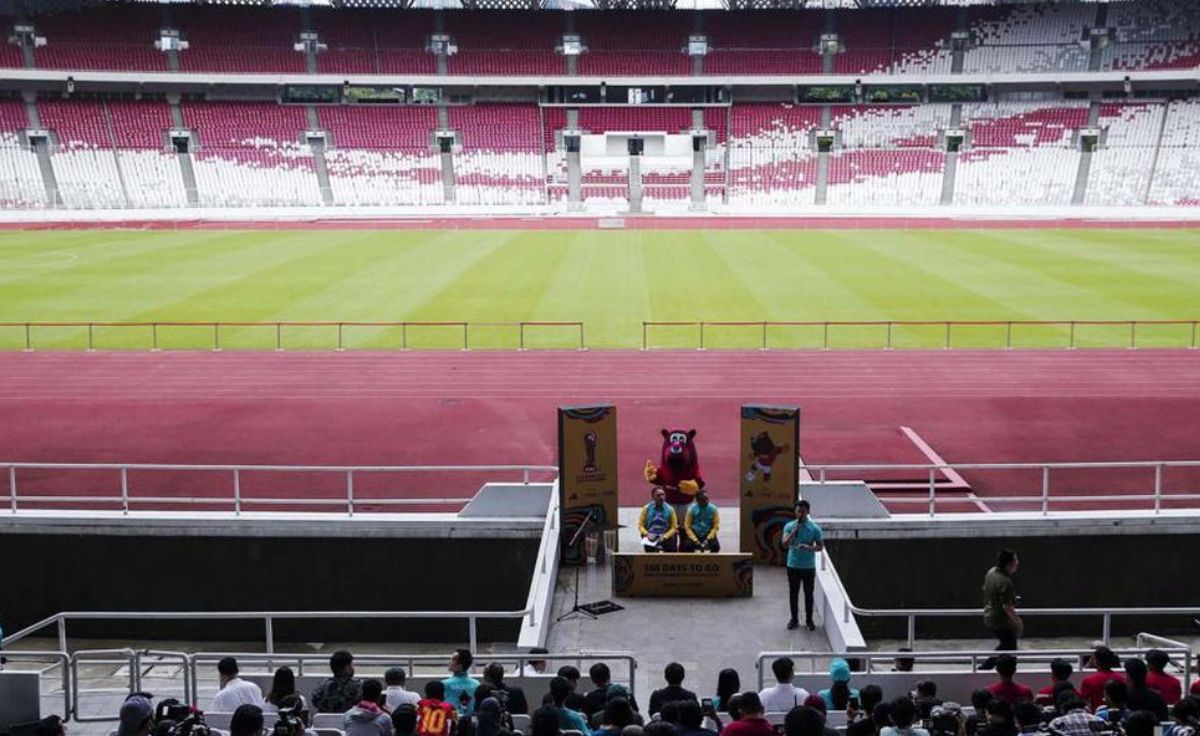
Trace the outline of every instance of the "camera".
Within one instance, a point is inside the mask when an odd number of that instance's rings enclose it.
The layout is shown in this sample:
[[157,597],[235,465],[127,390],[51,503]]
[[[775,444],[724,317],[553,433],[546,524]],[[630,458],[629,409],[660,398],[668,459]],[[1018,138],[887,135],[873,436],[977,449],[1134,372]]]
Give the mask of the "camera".
[[204,713],[172,698],[161,701],[158,705],[155,719],[158,724],[158,733],[168,736],[212,736],[211,731],[204,720]]
[[296,705],[288,708],[280,708],[278,712],[278,719],[275,724],[272,732],[273,736],[297,736],[303,732],[309,720],[309,712],[303,709],[301,705]]

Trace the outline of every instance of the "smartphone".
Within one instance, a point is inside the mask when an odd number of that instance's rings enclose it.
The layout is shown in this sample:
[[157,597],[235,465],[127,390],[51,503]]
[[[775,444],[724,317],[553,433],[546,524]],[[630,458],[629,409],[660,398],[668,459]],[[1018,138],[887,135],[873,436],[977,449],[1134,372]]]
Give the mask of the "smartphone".
[[712,698],[703,698],[701,701],[702,711],[710,711],[714,710],[714,702]]
[[860,704],[858,696],[851,696],[848,701],[846,708],[856,710],[860,709]]

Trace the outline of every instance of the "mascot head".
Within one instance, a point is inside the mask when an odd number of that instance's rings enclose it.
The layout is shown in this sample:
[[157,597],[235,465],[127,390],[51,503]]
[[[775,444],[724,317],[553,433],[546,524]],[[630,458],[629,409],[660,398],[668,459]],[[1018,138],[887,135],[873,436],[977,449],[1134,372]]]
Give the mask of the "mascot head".
[[751,451],[759,455],[766,455],[774,451],[776,447],[768,432],[764,431],[751,438],[750,443]]
[[696,434],[696,430],[672,430],[662,429],[661,433],[663,437],[662,454],[662,464],[668,466],[677,471],[694,467],[697,463],[697,452],[692,441]]

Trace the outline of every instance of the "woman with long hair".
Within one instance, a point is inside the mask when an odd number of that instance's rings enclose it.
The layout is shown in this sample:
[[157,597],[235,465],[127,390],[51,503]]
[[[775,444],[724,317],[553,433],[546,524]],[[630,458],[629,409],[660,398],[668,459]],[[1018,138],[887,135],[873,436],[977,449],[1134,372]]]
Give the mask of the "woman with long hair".
[[303,708],[305,703],[304,698],[297,691],[294,672],[288,667],[284,666],[277,669],[274,674],[271,687],[265,699],[264,713],[277,713],[280,707],[285,705],[284,701],[291,695],[298,697]]
[[713,700],[714,711],[723,712],[728,712],[731,698],[741,691],[740,676],[736,670],[729,668],[719,671],[716,694]]

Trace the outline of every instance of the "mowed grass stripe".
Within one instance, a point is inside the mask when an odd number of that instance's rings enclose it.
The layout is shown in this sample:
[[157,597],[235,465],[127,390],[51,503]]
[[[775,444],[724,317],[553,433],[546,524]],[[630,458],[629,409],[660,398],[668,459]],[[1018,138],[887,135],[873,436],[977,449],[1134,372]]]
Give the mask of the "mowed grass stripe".
[[[984,230],[756,231],[257,231],[131,232],[109,231],[17,232],[0,247],[0,321],[109,320],[463,320],[468,321],[583,320],[590,347],[639,347],[643,320],[855,320],[1192,319],[1200,317],[1200,235],[1195,231]],[[712,328],[705,337],[709,347],[756,347],[761,333],[753,328]],[[832,347],[882,347],[884,337],[878,328],[844,328],[833,334]],[[820,347],[819,331],[771,329],[772,346]],[[346,337],[348,347],[399,347],[399,333],[359,331]],[[941,347],[942,328],[898,332],[896,347]],[[286,347],[328,348],[336,344],[330,330],[289,332]],[[462,332],[430,330],[412,337],[410,347],[460,347]],[[480,330],[472,335],[473,347],[516,347],[516,331]],[[955,346],[999,346],[1000,333],[955,328]],[[1019,346],[1065,345],[1066,327],[1021,334]],[[274,347],[272,334],[226,333],[229,347]],[[573,347],[575,336],[547,329],[533,336],[534,347]],[[1123,346],[1128,328],[1085,335],[1080,344]],[[1145,328],[1143,344],[1179,344],[1184,334]],[[655,345],[695,347],[696,334],[662,334]],[[53,339],[39,335],[39,347],[83,347],[80,334]],[[123,340],[106,333],[101,347],[146,347],[144,334]],[[182,336],[166,347],[205,347],[212,335]],[[1,347],[21,347],[21,336],[6,330],[0,337]]]

